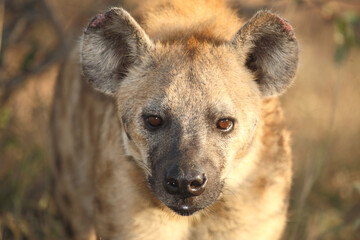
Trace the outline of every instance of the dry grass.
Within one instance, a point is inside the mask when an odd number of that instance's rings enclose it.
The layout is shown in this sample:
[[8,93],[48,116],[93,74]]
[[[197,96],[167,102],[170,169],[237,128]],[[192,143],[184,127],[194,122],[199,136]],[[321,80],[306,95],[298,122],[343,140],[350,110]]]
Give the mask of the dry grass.
[[[360,8],[355,1],[330,1],[335,7],[312,4],[306,1],[299,5],[289,1],[268,2],[259,0],[245,5],[244,12],[248,13],[261,6],[269,6],[287,18],[294,26],[301,46],[300,65],[295,85],[282,98],[289,127],[293,133],[294,165],[295,176],[291,199],[289,222],[284,239],[288,240],[339,239],[353,240],[360,239],[360,112],[358,105],[360,101],[360,50],[353,47],[341,65],[336,63],[333,56],[336,49],[334,34],[334,22],[328,9],[340,11],[351,10],[359,12]],[[51,197],[51,174],[49,166],[48,119],[54,85],[62,55],[47,55],[63,46],[64,39],[72,39],[79,34],[80,29],[97,9],[105,9],[112,1],[81,0],[77,1],[57,1],[14,0],[6,2],[5,11],[2,47],[0,66],[0,96],[6,95],[7,86],[14,86],[9,92],[6,104],[0,101],[0,240],[15,239],[63,239],[63,232],[55,205]],[[46,7],[53,13],[51,22],[47,17],[47,13],[39,2],[44,2]],[[41,67],[49,56],[52,61],[45,67]],[[14,79],[21,79],[14,85],[7,84]]]
[[360,151],[359,147],[360,135],[360,113],[358,105],[360,101],[360,77],[359,73],[360,51],[355,48],[341,65],[335,63],[334,58],[335,45],[333,41],[334,27],[331,21],[327,21],[320,16],[311,11],[295,12],[290,11],[288,17],[296,27],[298,39],[301,44],[300,65],[295,85],[282,99],[288,119],[288,123],[293,133],[295,174],[288,230],[286,239],[349,239],[360,239],[360,193],[359,189],[360,179]]

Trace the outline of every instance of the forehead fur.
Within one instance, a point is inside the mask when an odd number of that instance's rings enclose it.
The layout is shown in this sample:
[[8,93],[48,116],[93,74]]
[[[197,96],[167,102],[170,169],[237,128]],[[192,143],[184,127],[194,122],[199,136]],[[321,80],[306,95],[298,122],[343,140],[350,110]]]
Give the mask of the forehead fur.
[[[187,108],[190,112],[196,109],[211,108],[218,109],[218,112],[235,112],[237,108],[241,111],[247,111],[247,106],[253,106],[259,99],[260,95],[257,87],[252,75],[243,67],[238,64],[236,56],[231,48],[224,44],[218,46],[204,42],[192,37],[184,43],[166,43],[168,44],[157,43],[155,52],[143,63],[145,65],[130,72],[128,79],[123,84],[127,87],[121,87],[118,96],[122,98],[121,103],[127,97],[132,98],[139,103],[137,106],[144,106],[150,101],[159,104],[163,104],[172,111],[177,111],[182,112]],[[126,91],[122,92],[122,89],[126,89]]]
[[189,39],[195,35],[197,39],[204,40],[214,43],[228,41],[232,40],[230,39],[240,27],[241,23],[235,11],[227,7],[227,1],[201,0],[193,0],[189,1],[177,0],[172,1],[162,0],[147,0],[142,3],[142,12],[138,13],[143,16],[144,28],[151,38],[162,43],[178,41],[180,39]]

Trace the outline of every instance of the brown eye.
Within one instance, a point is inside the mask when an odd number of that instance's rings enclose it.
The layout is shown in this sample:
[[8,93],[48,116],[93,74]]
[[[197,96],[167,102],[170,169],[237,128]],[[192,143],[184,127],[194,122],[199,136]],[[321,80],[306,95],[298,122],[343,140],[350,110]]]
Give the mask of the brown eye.
[[149,116],[147,119],[147,123],[152,127],[158,127],[162,126],[163,122],[163,121],[160,117],[156,116]]
[[221,130],[230,130],[233,126],[233,120],[227,119],[220,119],[217,123],[217,128]]

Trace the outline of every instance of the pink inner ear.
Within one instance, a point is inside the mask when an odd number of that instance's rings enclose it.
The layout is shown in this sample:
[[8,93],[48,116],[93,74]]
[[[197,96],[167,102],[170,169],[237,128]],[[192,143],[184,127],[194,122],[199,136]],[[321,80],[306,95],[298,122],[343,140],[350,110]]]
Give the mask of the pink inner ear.
[[95,18],[91,23],[90,26],[92,27],[96,27],[100,25],[105,19],[105,16],[102,14],[98,14]]
[[285,20],[281,18],[279,18],[285,29],[289,34],[289,35],[295,39],[296,38],[295,35],[293,27]]

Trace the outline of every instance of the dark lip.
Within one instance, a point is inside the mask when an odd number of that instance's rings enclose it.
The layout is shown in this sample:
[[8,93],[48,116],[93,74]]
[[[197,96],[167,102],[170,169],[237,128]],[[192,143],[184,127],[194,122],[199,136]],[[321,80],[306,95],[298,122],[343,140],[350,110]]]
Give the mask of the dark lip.
[[169,206],[170,209],[176,213],[182,216],[190,216],[194,214],[196,212],[202,210],[202,208],[194,208],[186,206],[178,207],[179,206],[174,207],[176,206]]

